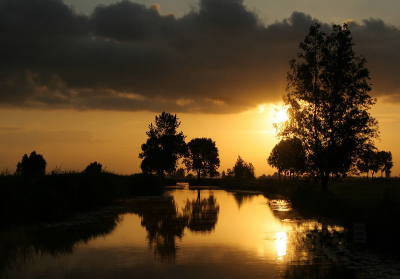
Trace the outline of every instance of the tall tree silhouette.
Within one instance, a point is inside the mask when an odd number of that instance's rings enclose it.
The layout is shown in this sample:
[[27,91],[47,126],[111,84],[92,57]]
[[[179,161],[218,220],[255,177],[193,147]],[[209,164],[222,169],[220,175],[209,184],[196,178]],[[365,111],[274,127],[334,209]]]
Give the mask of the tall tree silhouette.
[[188,170],[192,170],[196,172],[199,180],[201,175],[208,175],[212,177],[218,174],[217,169],[220,165],[218,150],[214,141],[209,138],[196,138],[191,140],[188,144],[188,151],[184,162]]
[[27,175],[44,175],[45,173],[47,163],[41,154],[37,154],[34,150],[30,155],[24,154],[21,161],[17,165],[16,173],[18,174]]
[[160,115],[155,117],[155,124],[151,123],[149,126],[149,131],[146,133],[148,137],[147,141],[141,147],[142,151],[139,155],[139,158],[142,159],[141,168],[144,173],[156,173],[159,177],[163,177],[165,172],[172,174],[176,170],[177,162],[186,152],[186,148],[185,137],[183,133],[177,131],[181,123],[178,120],[177,116],[163,111]]
[[327,191],[328,180],[331,173],[340,174],[346,174],[355,163],[359,155],[366,145],[373,145],[373,139],[379,137],[377,122],[367,111],[377,102],[369,94],[371,89],[368,83],[369,77],[369,72],[365,65],[366,59],[355,55],[351,33],[348,26],[333,25],[333,30],[331,34],[327,34],[321,31],[319,23],[310,27],[309,33],[300,44],[300,52],[297,56],[298,60],[293,59],[290,63],[291,70],[288,74],[287,94],[283,99],[288,108],[289,120],[276,126],[279,130],[278,137],[285,139],[295,137],[299,138],[304,145],[309,164],[310,170],[321,178],[322,184],[322,191]]

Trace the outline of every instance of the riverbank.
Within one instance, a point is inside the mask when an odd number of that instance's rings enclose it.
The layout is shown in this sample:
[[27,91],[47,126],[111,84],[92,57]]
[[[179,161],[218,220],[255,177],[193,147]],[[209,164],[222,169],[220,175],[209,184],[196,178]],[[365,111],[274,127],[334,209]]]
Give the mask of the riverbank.
[[107,172],[93,173],[64,172],[62,173],[56,173],[40,176],[4,175],[0,176],[0,212],[1,220],[0,227],[37,222],[50,222],[62,220],[75,213],[110,204],[116,200],[139,196],[150,195],[159,195],[163,193],[164,187],[163,181],[154,176],[141,174],[127,175],[119,175]]

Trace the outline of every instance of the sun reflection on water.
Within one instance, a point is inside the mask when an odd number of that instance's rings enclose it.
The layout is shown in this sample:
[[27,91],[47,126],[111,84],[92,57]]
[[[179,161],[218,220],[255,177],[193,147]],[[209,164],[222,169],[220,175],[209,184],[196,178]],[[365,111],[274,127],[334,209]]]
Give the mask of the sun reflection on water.
[[287,248],[287,236],[286,232],[277,232],[276,239],[276,246],[277,254],[279,261],[280,259],[281,261],[286,254]]

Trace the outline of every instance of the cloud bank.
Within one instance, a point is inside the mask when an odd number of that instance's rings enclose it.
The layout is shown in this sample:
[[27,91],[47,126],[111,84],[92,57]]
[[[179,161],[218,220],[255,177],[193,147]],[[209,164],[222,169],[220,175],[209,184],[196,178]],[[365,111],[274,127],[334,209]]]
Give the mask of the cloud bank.
[[[299,44],[308,32],[308,28],[318,20],[306,14],[295,12],[288,18],[267,26],[263,25],[255,13],[248,10],[241,0],[200,0],[198,7],[182,17],[178,18],[171,14],[162,14],[159,5],[148,7],[125,0],[106,6],[98,6],[90,16],[76,13],[60,0],[0,0],[0,28],[1,32],[0,57],[0,107],[17,107],[43,109],[106,110],[135,111],[163,111],[201,113],[233,113],[248,110],[260,104],[279,101],[285,92],[288,61],[296,56]],[[360,23],[350,21],[357,54],[367,57],[367,66],[370,70],[374,96],[392,102],[400,102],[400,80],[397,76],[400,71],[400,30],[378,19],[368,19]],[[329,30],[329,24],[321,23],[324,29]]]

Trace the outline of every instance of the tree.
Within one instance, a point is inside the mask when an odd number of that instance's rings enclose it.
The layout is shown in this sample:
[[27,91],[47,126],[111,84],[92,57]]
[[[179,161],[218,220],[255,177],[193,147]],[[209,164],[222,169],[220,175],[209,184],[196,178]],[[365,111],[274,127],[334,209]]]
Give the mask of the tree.
[[255,169],[252,163],[248,163],[243,160],[239,155],[233,168],[232,169],[228,169],[228,176],[233,176],[234,178],[245,179],[254,179],[255,177]]
[[333,32],[329,35],[321,31],[320,24],[315,24],[310,27],[308,35],[300,45],[299,62],[294,59],[290,62],[291,70],[288,75],[287,95],[282,99],[288,108],[289,120],[280,124],[274,124],[279,131],[278,137],[285,139],[296,137],[301,140],[305,149],[310,172],[318,175],[321,179],[323,192],[327,191],[327,187],[330,174],[346,174],[355,163],[358,157],[368,144],[373,146],[373,139],[378,138],[378,129],[377,122],[367,111],[377,102],[369,94],[371,89],[368,83],[369,77],[369,72],[365,65],[365,58],[356,56],[353,50],[353,43],[350,30],[347,25],[333,25]]
[[93,174],[97,174],[102,172],[102,164],[99,163],[95,161],[95,162],[90,163],[85,169],[84,172],[87,173]]
[[176,132],[181,123],[176,116],[169,113],[162,112],[160,115],[155,117],[155,124],[151,123],[149,126],[149,131],[145,133],[148,137],[147,141],[141,147],[142,151],[139,155],[139,158],[142,159],[141,168],[144,173],[156,173],[159,177],[163,177],[165,172],[170,174],[174,172],[176,168],[178,160],[185,154],[186,150],[185,137],[182,132]]
[[281,140],[273,149],[270,154],[267,160],[269,165],[278,169],[279,179],[282,172],[285,173],[285,178],[288,171],[290,175],[297,173],[304,173],[306,166],[306,157],[305,152],[303,146],[301,142],[298,138],[289,138],[286,140]]
[[47,163],[41,154],[38,154],[34,151],[32,151],[28,158],[27,154],[24,154],[21,161],[17,165],[16,173],[18,174],[27,175],[44,175],[45,173]]
[[[382,162],[383,162],[382,171],[385,172],[385,176],[388,178],[390,177],[392,166],[393,168],[393,161],[392,154],[391,152],[381,151],[384,152]],[[382,177],[382,174],[381,175]]]
[[370,170],[373,168],[375,157],[376,152],[375,151],[373,148],[369,147],[370,148],[366,148],[359,156],[357,163],[357,169],[362,173],[366,173],[367,175],[367,181],[368,179]]
[[188,148],[186,156],[184,160],[185,165],[188,171],[192,170],[196,172],[199,180],[202,174],[204,176],[208,175],[211,177],[218,175],[217,169],[219,168],[220,164],[218,150],[214,141],[210,138],[195,138],[190,141],[187,146]]
[[181,167],[182,168],[179,168],[174,172],[170,174],[170,178],[175,179],[184,179],[185,177],[185,169]]
[[389,152],[383,151],[378,151],[376,155],[377,157],[377,162],[379,167],[378,171],[379,169],[381,172],[381,179],[384,171],[385,172],[385,176],[388,177],[390,177],[391,169],[393,166],[392,155],[390,151]]

